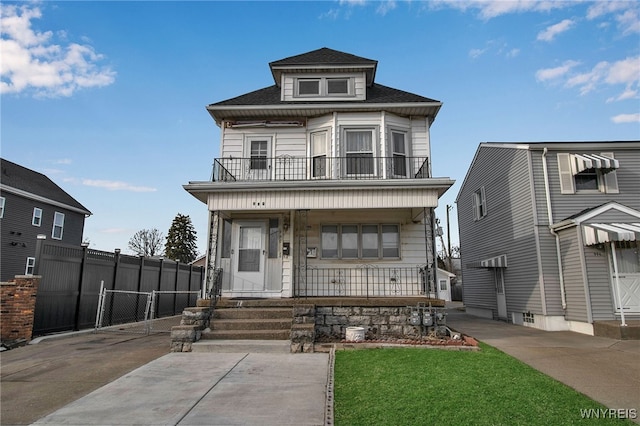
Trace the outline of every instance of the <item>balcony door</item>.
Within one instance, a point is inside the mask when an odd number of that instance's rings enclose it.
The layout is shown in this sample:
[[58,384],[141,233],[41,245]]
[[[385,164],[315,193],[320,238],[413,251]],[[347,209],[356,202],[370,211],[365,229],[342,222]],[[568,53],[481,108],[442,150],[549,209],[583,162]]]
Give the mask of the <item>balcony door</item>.
[[246,155],[247,161],[245,162],[244,169],[245,175],[248,180],[269,180],[271,171],[270,162],[270,155],[271,141],[269,137],[252,137],[247,140],[246,149]]
[[327,134],[326,130],[321,132],[316,132],[311,134],[310,144],[311,158],[311,170],[312,178],[317,179],[322,179],[327,177],[328,168],[327,159],[327,150],[328,152],[327,143]]

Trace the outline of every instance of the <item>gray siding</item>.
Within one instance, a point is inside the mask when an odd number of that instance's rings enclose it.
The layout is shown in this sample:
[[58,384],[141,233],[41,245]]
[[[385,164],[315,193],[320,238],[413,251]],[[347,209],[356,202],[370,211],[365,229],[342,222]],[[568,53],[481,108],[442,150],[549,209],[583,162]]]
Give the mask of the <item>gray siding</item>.
[[612,296],[612,285],[611,287],[612,274],[610,268],[609,255],[605,250],[594,247],[585,247],[584,252],[587,275],[589,283],[589,290],[593,320],[614,320],[615,305]]
[[563,267],[563,273],[567,306],[565,319],[569,320],[585,322],[589,321],[587,306],[587,297],[585,281],[585,272],[582,265],[581,256],[583,248],[580,244],[576,232],[576,228],[572,228],[559,233],[561,240],[561,252]]
[[[6,197],[4,217],[0,219],[1,237],[3,244],[0,260],[0,280],[5,281],[12,279],[17,275],[24,275],[27,257],[35,257],[35,251],[37,235],[42,234],[51,239],[55,211],[65,214],[63,234],[62,240],[55,240],[68,244],[80,246],[82,240],[84,224],[84,214],[79,213],[43,203],[10,193],[2,192],[1,196]],[[42,219],[40,227],[32,225],[32,220],[34,207],[42,209]]]
[[[464,286],[464,301],[467,306],[497,310],[494,283],[493,271],[482,268],[471,268],[469,263],[478,261],[502,254],[507,254],[508,266],[504,271],[505,289],[508,311],[541,313],[542,309],[540,295],[535,236],[533,228],[534,220],[530,181],[528,151],[521,149],[508,149],[496,147],[481,147],[477,153],[473,169],[468,174],[458,199],[458,213]],[[484,185],[487,205],[487,216],[477,221],[473,221],[472,200],[474,192]]]

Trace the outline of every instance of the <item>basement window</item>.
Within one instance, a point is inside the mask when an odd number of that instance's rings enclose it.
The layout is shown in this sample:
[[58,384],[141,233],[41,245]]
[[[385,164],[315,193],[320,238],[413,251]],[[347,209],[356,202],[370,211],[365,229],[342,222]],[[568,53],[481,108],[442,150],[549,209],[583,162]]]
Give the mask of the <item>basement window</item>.
[[525,323],[534,324],[535,322],[534,314],[529,312],[527,312],[522,314],[523,323]]

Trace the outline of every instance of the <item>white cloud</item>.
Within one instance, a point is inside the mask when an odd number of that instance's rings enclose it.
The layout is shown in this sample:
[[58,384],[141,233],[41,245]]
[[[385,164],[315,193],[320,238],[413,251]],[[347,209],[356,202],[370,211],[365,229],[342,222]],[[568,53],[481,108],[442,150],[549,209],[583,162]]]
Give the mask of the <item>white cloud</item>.
[[106,189],[112,191],[119,191],[142,192],[154,192],[158,190],[156,188],[141,186],[137,186],[124,182],[120,181],[98,180],[86,179],[82,179],[82,185],[96,187]]
[[611,118],[611,121],[617,124],[628,123],[640,123],[640,113],[632,113],[630,114],[622,114],[615,116]]
[[545,29],[545,30],[540,32],[537,37],[537,40],[545,41],[549,42],[553,40],[557,35],[569,30],[569,29],[575,25],[575,21],[568,19],[566,19],[558,23],[550,26]]
[[473,49],[469,51],[469,56],[474,59],[477,58],[486,52],[486,49]]
[[529,12],[547,12],[553,9],[565,8],[567,6],[566,2],[549,0],[511,0],[507,1],[485,0],[462,1],[460,0],[435,0],[428,2],[429,7],[436,9],[447,7],[463,11],[472,10],[477,10],[480,18],[485,20],[489,20],[507,14]]
[[52,31],[39,32],[32,29],[31,20],[41,18],[42,14],[38,7],[7,5],[0,5],[1,16],[0,21],[1,34],[0,47],[2,58],[0,65],[0,94],[19,93],[31,90],[37,96],[51,97],[70,96],[76,91],[83,88],[108,86],[114,82],[116,73],[109,67],[97,65],[104,58],[89,45],[73,43],[63,46],[54,43]]
[[575,66],[579,65],[579,62],[571,60],[567,60],[561,65],[557,67],[538,70],[536,73],[536,79],[542,82],[559,79],[569,73]]
[[591,20],[603,17],[610,14],[613,14],[619,28],[623,35],[628,35],[634,33],[640,33],[640,4],[635,1],[628,2],[626,1],[598,1],[588,8],[587,15],[587,19]]

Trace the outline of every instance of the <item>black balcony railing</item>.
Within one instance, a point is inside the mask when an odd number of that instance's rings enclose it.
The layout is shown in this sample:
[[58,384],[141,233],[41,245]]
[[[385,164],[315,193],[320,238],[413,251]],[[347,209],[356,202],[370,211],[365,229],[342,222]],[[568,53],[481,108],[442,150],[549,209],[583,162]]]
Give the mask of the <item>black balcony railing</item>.
[[295,291],[295,296],[299,297],[310,296],[317,296],[334,297],[339,296],[376,297],[415,296],[427,294],[429,290],[427,282],[427,271],[424,266],[408,267],[379,267],[372,265],[362,265],[358,267],[337,268],[311,267],[300,273],[304,275],[304,279],[300,279]]
[[375,179],[423,179],[429,177],[428,162],[426,157],[409,157],[398,155],[390,157],[376,157],[366,154],[356,154],[343,157],[328,157],[324,156],[306,157],[296,157],[288,156],[272,157],[254,156],[250,158],[219,158],[214,161],[212,180],[225,182],[232,181],[295,181],[316,180]]

